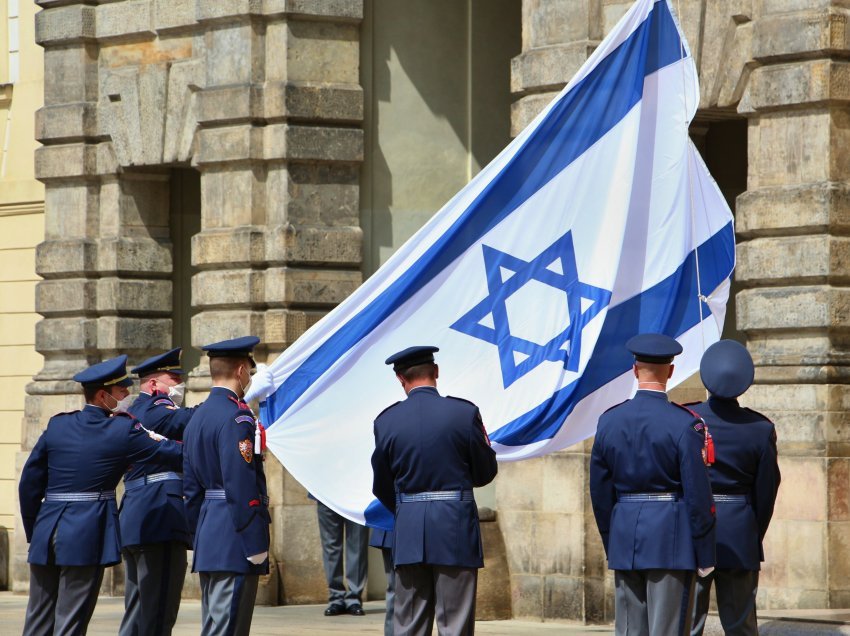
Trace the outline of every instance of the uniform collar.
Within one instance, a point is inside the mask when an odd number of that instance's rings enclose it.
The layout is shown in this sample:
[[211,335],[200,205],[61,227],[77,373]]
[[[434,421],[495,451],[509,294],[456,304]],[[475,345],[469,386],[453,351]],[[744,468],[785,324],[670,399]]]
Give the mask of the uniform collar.
[[640,395],[662,399],[669,402],[669,397],[665,391],[654,390],[650,389],[640,389],[636,392],[636,396]]
[[409,392],[408,397],[416,392],[417,393],[431,393],[437,395],[439,395],[437,388],[432,386],[419,386],[414,388]]
[[103,408],[96,405],[87,403],[83,408],[83,410],[88,410],[91,412],[95,412],[104,413],[109,415],[111,412]]
[[711,395],[708,400],[710,406],[724,408],[731,407],[735,407],[739,406],[737,398],[724,398],[718,397]]
[[211,393],[216,393],[221,394],[227,396],[232,396],[238,400],[240,399],[236,393],[236,392],[231,389],[227,387],[221,386],[213,386],[210,390]]

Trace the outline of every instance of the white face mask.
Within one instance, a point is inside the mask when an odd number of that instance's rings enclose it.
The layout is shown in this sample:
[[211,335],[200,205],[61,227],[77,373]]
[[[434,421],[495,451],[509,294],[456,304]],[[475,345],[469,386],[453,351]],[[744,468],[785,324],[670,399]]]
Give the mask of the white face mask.
[[133,401],[133,397],[129,394],[120,400],[116,400],[116,398],[110,394],[110,398],[117,401],[115,407],[109,407],[109,410],[113,413],[117,413],[128,412],[128,410]]
[[251,382],[251,376],[249,372],[248,377],[248,383],[244,386],[242,386],[241,379],[237,378],[239,382],[240,387],[242,390],[242,396],[243,398],[246,394],[249,386],[250,386]]
[[176,406],[181,406],[183,402],[185,391],[186,386],[184,382],[179,384],[168,387],[168,396]]

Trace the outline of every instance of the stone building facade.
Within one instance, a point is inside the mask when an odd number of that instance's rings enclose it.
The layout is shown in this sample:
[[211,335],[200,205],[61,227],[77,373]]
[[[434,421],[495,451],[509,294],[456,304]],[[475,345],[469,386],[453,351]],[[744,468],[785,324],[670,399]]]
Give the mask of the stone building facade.
[[[631,2],[618,0],[350,0],[37,0],[36,39],[44,49],[44,105],[36,115],[36,177],[45,185],[45,230],[37,252],[36,347],[45,364],[28,386],[19,467],[51,414],[80,405],[71,375],[86,364],[124,351],[136,360],[154,351],[251,333],[263,339],[259,357],[273,357],[347,294],[540,110],[572,75]],[[736,212],[739,243],[734,325],[757,361],[757,384],[746,397],[750,405],[771,415],[777,423],[784,480],[758,599],[763,607],[847,607],[850,603],[850,429],[847,425],[848,223],[847,99],[848,6],[843,0],[672,0],[699,67],[703,94],[693,134]],[[503,466],[492,497],[504,546],[505,575],[494,584],[509,597],[513,616],[596,621],[612,618],[611,588],[587,496],[588,443],[538,460]],[[324,596],[312,507],[301,488],[278,464],[270,467],[275,567],[261,594],[266,602],[322,601]],[[17,531],[14,574],[17,590],[26,587],[25,542]],[[189,386],[198,397],[209,383],[204,363],[196,356]],[[120,573],[105,585],[120,589]]]

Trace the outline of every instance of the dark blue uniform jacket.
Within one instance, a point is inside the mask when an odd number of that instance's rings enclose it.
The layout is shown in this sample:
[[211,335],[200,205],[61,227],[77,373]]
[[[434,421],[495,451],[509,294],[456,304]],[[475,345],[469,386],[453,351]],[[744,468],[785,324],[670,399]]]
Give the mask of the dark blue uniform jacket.
[[720,494],[743,494],[748,496],[750,503],[727,503],[717,500],[717,568],[759,570],[764,557],[762,542],[771,519],[780,481],[780,474],[777,462],[776,435],[773,423],[759,413],[739,406],[736,399],[721,399],[713,397],[707,401],[690,407],[705,419],[715,444],[715,461],[709,471],[713,492]]
[[[701,452],[704,444],[703,422],[683,408],[670,403],[665,392],[639,390],[634,398],[610,409],[600,417],[591,456],[590,487],[593,509],[606,552],[610,569],[621,570],[665,569],[690,570],[715,565],[714,509],[708,474]],[[618,502],[618,495],[629,493],[678,493],[678,501]]]
[[[175,480],[153,482],[125,491],[120,508],[120,519],[122,547],[152,544],[173,541],[184,543],[188,549],[191,545],[183,500],[182,482]],[[128,411],[146,428],[175,441],[182,441],[184,430],[194,412],[195,408],[178,408],[164,392],[152,394],[141,392]],[[125,481],[142,479],[149,475],[172,471],[165,464],[135,464],[129,467],[125,475]],[[177,472],[183,471],[181,465]]]
[[405,401],[397,403],[379,415],[374,424],[376,447],[371,460],[374,472],[373,493],[395,516],[394,562],[396,566],[416,563],[463,567],[483,567],[483,557],[476,501],[437,501],[396,504],[396,493],[412,494],[431,491],[462,491],[485,485],[494,479],[498,469],[495,453],[489,445],[478,408],[466,400],[442,397],[433,387],[419,387],[412,390]]
[[19,488],[19,497],[24,528],[30,547],[28,561],[34,564],[45,565],[49,563],[51,537],[55,534],[55,564],[73,566],[112,565],[120,561],[120,533],[116,500],[73,502],[41,502],[46,493],[85,493],[114,490],[129,463],[154,462],[178,471],[182,463],[182,449],[179,443],[170,441],[154,442],[132,417],[122,414],[114,416],[94,405],[88,405],[80,411],[59,414],[51,418],[31,453],[22,472]]
[[[224,387],[213,387],[206,401],[197,408],[184,434],[184,490],[189,528],[194,535],[194,551],[193,572],[227,572],[247,574],[268,574],[268,560],[259,565],[250,564],[248,557],[269,551],[269,530],[270,518],[262,457],[254,454],[255,428],[256,421],[250,409],[238,399],[235,393]],[[224,490],[226,499],[205,499],[206,490]]]

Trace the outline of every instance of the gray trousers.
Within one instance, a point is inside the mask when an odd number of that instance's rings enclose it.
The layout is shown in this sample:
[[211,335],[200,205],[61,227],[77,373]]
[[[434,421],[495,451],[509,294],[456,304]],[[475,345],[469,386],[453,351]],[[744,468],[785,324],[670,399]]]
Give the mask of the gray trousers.
[[[336,604],[348,607],[362,603],[362,594],[366,584],[367,576],[369,529],[343,517],[317,500],[317,511],[322,549],[323,562],[329,593],[329,604]],[[343,566],[345,566],[345,575],[343,580]],[[343,545],[345,556],[343,563]]]
[[391,548],[381,548],[384,570],[387,578],[386,597],[385,595],[386,611],[384,629],[385,636],[393,636],[394,632],[393,627],[394,603],[395,591],[395,572]]
[[180,542],[169,542],[148,545],[127,547],[123,552],[125,567],[125,612],[119,631],[120,636],[169,636],[177,619],[187,564],[187,548]]
[[463,636],[475,634],[475,607],[478,569],[415,564],[397,566],[395,575],[394,633],[407,636],[430,636],[435,616],[438,632],[442,636]]
[[202,596],[202,626],[201,633],[205,636],[248,636],[250,629],[258,586],[259,575],[241,574],[225,572],[199,572]]
[[29,599],[23,632],[23,636],[76,636],[86,634],[88,626],[95,608],[104,572],[104,566],[67,566],[30,564],[30,580]]
[[682,570],[616,570],[615,575],[615,633],[619,636],[684,636],[690,633],[690,625],[693,609],[695,572]]
[[717,569],[708,576],[697,580],[692,636],[702,636],[709,607],[710,591],[714,582],[719,617],[726,636],[758,636],[756,608],[756,597],[759,575],[758,571],[735,569]]

